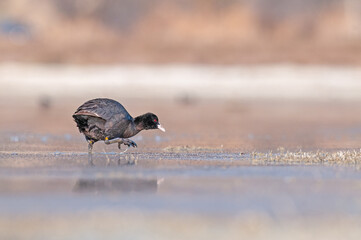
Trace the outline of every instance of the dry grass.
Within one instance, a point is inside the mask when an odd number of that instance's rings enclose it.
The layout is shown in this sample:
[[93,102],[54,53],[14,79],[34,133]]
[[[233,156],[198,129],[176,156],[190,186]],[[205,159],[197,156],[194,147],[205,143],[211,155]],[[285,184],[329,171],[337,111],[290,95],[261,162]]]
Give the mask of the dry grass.
[[201,146],[195,146],[185,145],[183,146],[169,146],[164,148],[163,151],[173,153],[180,153],[197,152],[214,152],[214,151],[218,152],[224,146],[221,146],[221,148],[217,148],[204,146],[200,147]]
[[295,152],[287,151],[283,148],[279,148],[277,152],[273,152],[271,151],[266,153],[252,152],[250,155],[252,165],[292,165],[296,164],[309,165],[325,165],[348,166],[356,166],[359,168],[361,165],[361,149],[357,150],[348,150],[332,152],[318,150],[313,152],[314,151],[305,152],[301,150]]

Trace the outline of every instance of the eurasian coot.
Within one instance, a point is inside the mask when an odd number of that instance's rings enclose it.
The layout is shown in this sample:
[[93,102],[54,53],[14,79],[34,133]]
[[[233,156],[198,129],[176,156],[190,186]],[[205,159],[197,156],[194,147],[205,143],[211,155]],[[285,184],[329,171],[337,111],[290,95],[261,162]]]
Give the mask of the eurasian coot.
[[159,129],[165,132],[165,129],[160,124],[156,115],[152,113],[147,113],[134,118],[133,118],[120,103],[114,100],[105,98],[97,98],[86,102],[77,109],[73,116],[74,119],[80,132],[84,134],[88,144],[88,152],[89,164],[93,165],[92,158],[92,149],[95,142],[102,140],[107,144],[118,143],[118,149],[123,144],[128,146],[137,147],[137,143],[127,138],[134,136],[142,130],[155,129]]

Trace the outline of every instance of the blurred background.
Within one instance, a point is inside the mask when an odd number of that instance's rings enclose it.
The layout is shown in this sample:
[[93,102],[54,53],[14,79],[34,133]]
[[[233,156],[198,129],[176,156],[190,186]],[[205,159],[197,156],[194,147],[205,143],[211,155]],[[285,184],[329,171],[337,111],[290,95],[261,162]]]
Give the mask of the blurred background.
[[0,60],[7,61],[84,64],[95,63],[102,64],[125,63],[197,63],[226,64],[251,64],[287,62],[313,64],[360,64],[361,44],[361,3],[357,0],[201,0],[157,0],[153,1],[141,0],[3,0],[0,4]]
[[[361,239],[361,177],[360,173],[361,119],[361,0],[0,0],[0,239],[148,239],[154,236],[158,239],[239,239],[241,235],[246,239]],[[71,116],[84,101],[100,97],[112,98],[122,103],[133,117],[149,112],[155,113],[167,131],[143,131],[133,138],[139,147],[119,156],[117,145],[94,144],[95,168],[87,168],[87,145]],[[134,159],[134,165],[127,165],[126,157]],[[282,161],[273,160],[280,156],[284,153]],[[257,163],[254,156],[263,156]],[[348,165],[337,168],[333,164]],[[311,157],[306,151],[315,151]],[[118,158],[123,165],[116,166]],[[299,162],[291,160],[295,155]]]
[[113,98],[123,103],[133,116],[149,111],[157,113],[169,130],[170,141],[160,142],[165,146],[179,144],[220,146],[241,151],[273,149],[282,146],[293,148],[351,148],[359,146],[361,127],[361,114],[358,110],[361,97],[361,2],[356,0],[173,0],[2,0],[0,4],[0,106],[3,116],[0,121],[0,128],[6,131],[24,131],[36,133],[77,135],[77,131],[70,116],[79,105],[92,98],[101,97]]

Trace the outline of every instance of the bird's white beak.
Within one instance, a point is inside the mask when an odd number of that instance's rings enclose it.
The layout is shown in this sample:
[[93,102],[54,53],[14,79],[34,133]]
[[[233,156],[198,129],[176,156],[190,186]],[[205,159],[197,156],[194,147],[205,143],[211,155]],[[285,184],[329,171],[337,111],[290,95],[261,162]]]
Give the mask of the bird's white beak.
[[157,125],[158,129],[159,129],[164,132],[165,132],[165,129],[159,124]]

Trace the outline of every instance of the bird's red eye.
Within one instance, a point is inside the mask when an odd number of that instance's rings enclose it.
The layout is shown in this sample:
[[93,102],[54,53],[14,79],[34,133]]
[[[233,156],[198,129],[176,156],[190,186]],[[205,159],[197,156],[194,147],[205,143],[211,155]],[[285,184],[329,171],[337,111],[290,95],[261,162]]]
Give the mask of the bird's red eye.
[[155,119],[152,121],[157,122],[157,120]]

